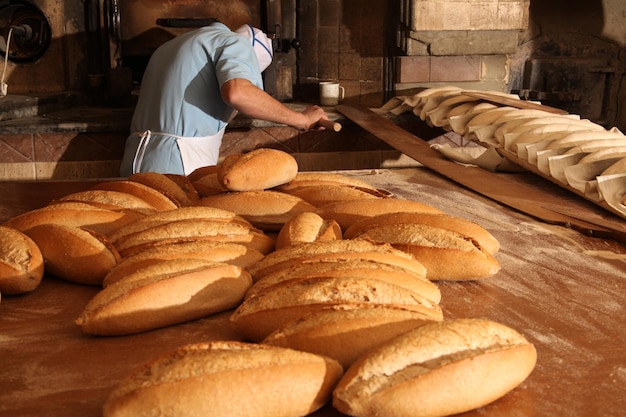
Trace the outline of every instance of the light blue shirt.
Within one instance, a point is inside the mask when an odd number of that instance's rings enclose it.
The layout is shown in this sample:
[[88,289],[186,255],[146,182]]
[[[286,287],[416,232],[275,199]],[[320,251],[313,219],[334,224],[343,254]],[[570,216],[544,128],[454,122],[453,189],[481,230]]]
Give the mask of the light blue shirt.
[[[206,137],[215,135],[225,128],[233,112],[232,108],[225,103],[221,96],[221,88],[227,81],[237,78],[245,79],[263,90],[263,81],[257,58],[250,40],[230,30],[223,24],[216,22],[211,25],[185,33],[161,45],[152,55],[142,79],[140,94],[131,123],[131,134],[127,140],[120,172],[121,176],[129,176],[133,171],[134,159],[141,142],[140,134],[148,130],[156,133],[147,145],[141,149],[142,161],[139,171],[151,171],[183,174],[183,167],[180,151],[175,138],[160,133],[183,137]],[[221,135],[218,142],[210,145],[219,151]],[[207,160],[206,165],[216,164],[217,160]]]

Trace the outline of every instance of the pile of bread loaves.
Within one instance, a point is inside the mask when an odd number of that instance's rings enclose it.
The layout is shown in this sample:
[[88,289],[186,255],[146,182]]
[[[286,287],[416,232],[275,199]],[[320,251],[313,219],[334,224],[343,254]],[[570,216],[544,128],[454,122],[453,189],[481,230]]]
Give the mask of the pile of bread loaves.
[[0,292],[19,293],[35,290],[45,273],[76,283],[101,287],[75,322],[86,335],[119,336],[148,331],[232,310],[230,322],[241,341],[218,341],[181,346],[134,371],[114,389],[103,406],[105,416],[304,416],[330,403],[339,412],[354,416],[442,416],[479,408],[505,395],[528,378],[536,363],[536,348],[518,332],[497,322],[476,318],[445,319],[440,305],[441,295],[437,280],[474,280],[493,276],[500,270],[497,240],[481,226],[422,203],[396,198],[358,179],[334,173],[300,173],[294,157],[276,149],[261,149],[227,157],[218,166],[202,168],[187,176],[146,173],[100,183],[91,189],[67,195],[41,208],[14,217],[1,226]]
[[467,91],[455,86],[443,86],[424,90],[411,98],[412,112],[429,125],[455,132],[467,139],[498,150],[501,154],[528,167],[538,174],[597,203],[605,204],[619,216],[626,218],[626,136],[616,127],[606,128],[600,124],[570,113],[556,112],[554,108],[538,105],[530,106],[517,95],[492,92]]

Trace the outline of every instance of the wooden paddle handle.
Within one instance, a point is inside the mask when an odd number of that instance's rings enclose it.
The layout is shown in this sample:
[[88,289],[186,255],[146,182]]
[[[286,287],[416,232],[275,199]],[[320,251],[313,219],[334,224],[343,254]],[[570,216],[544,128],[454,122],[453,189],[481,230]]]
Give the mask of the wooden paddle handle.
[[342,125],[340,123],[331,121],[329,120],[321,120],[317,123],[327,129],[329,129],[338,132],[342,129]]

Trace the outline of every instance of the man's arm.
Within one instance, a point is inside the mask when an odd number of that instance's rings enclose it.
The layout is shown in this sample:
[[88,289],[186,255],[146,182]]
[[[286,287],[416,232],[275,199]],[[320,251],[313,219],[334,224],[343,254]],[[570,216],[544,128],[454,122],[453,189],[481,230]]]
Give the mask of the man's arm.
[[225,83],[222,88],[221,93],[223,100],[230,106],[249,117],[289,125],[302,130],[314,129],[321,119],[327,120],[328,118],[323,109],[318,106],[311,106],[301,112],[290,109],[261,89],[260,89],[246,79],[236,78]]

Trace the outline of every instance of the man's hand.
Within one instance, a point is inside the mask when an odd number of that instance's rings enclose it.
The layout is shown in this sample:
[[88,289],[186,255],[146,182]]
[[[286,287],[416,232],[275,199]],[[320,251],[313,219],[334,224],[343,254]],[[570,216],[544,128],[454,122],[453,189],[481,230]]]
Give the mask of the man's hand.
[[312,105],[305,109],[302,113],[306,118],[306,124],[303,130],[323,130],[324,128],[319,123],[320,120],[328,120],[328,117],[325,112],[322,108],[316,105]]

